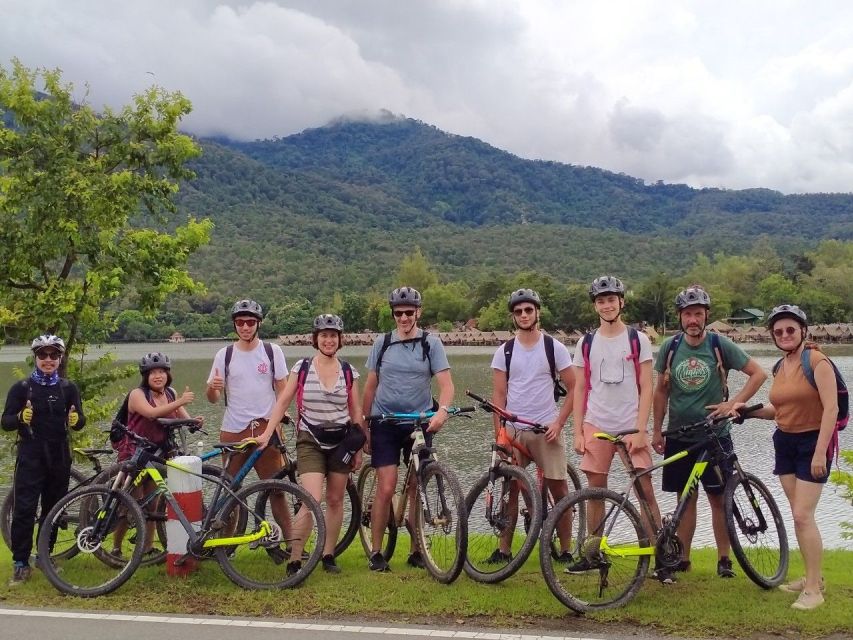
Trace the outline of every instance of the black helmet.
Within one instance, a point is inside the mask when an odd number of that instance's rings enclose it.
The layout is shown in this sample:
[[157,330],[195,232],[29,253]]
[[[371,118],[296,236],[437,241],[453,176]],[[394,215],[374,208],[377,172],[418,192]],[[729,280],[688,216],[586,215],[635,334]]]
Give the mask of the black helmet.
[[253,300],[245,299],[237,302],[233,305],[231,313],[232,320],[239,315],[250,315],[254,317],[260,322],[263,318],[262,306]]
[[51,347],[56,349],[60,354],[64,354],[66,348],[63,340],[58,336],[51,334],[43,334],[34,339],[31,344],[31,350],[35,353],[45,348]]
[[699,305],[703,306],[710,310],[711,304],[710,296],[700,285],[692,285],[678,293],[675,299],[675,306],[678,312],[690,306]]
[[422,303],[421,294],[415,289],[407,286],[394,289],[389,296],[389,304],[392,308],[396,306],[408,306],[421,307]]
[[313,322],[313,332],[317,333],[324,330],[333,330],[343,334],[344,328],[343,321],[339,316],[331,314],[321,314],[316,317]]
[[139,371],[142,374],[157,368],[169,371],[171,369],[171,365],[169,357],[159,352],[153,352],[147,354],[142,357],[139,363]]
[[528,288],[523,288],[515,291],[510,294],[508,302],[508,310],[512,311],[517,304],[524,302],[529,302],[535,305],[538,310],[541,306],[541,300],[537,292]]
[[613,276],[600,276],[593,281],[589,288],[589,296],[593,302],[599,295],[610,294],[614,294],[624,298],[625,288],[621,280]]
[[791,318],[798,322],[802,327],[808,328],[807,317],[804,311],[795,305],[784,304],[773,308],[768,317],[767,322],[768,328],[772,328],[773,324],[778,320],[786,317]]

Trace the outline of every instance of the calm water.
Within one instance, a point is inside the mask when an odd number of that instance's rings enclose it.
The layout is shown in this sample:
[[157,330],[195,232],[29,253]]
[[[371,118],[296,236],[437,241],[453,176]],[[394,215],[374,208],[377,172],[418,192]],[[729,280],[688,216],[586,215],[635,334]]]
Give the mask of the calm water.
[[[196,402],[187,408],[192,415],[203,415],[208,425],[215,427],[221,419],[223,406],[209,404],[203,396],[204,386],[215,351],[226,343],[207,342],[178,344],[131,344],[109,347],[120,361],[132,361],[151,350],[163,350],[173,361],[174,385],[180,392],[186,384],[198,394]],[[457,419],[449,422],[436,441],[439,457],[448,462],[458,474],[465,492],[487,468],[493,436],[490,416],[479,411],[471,420]],[[772,473],[772,422],[755,420],[734,428],[733,435],[740,460],[745,469],[762,478],[775,495],[786,518],[789,535],[793,539],[793,527],[781,488]],[[457,391],[456,402],[467,406],[464,390],[470,389],[483,395],[489,395],[491,374],[489,366],[494,347],[450,347],[448,352]],[[826,547],[853,549],[853,541],[841,539],[839,521],[853,521],[853,504],[842,498],[835,486],[827,483],[820,502],[817,515]],[[4,347],[0,352],[0,388],[5,392],[16,378],[13,368],[23,366],[27,350],[22,347]],[[710,517],[704,497],[700,497],[699,525],[694,544],[701,546],[714,544],[710,529]],[[7,436],[0,441],[0,487],[9,481],[13,461],[12,440]],[[830,352],[848,381],[853,381],[853,356],[849,347],[842,347]],[[341,354],[363,373],[368,347],[345,348]],[[756,359],[768,371],[778,357],[774,351],[765,348],[753,352]],[[288,347],[284,351],[290,367],[298,358],[313,353],[310,348]],[[620,463],[616,459],[612,468],[611,487],[620,488],[626,481]],[[841,433],[842,449],[853,449],[853,427]],[[733,392],[739,389],[746,377],[734,371],[729,377]],[[659,496],[662,511],[671,511],[674,507],[674,495]],[[116,390],[116,398],[137,383],[135,378]],[[766,401],[769,382],[757,394],[753,401]],[[215,441],[217,428],[210,428],[205,444]],[[569,458],[578,465],[577,457],[570,447]]]

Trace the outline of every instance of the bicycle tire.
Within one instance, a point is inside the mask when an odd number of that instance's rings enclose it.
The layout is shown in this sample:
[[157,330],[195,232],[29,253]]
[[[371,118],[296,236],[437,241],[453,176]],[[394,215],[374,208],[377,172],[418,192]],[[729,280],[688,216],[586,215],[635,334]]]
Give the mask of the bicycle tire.
[[[123,491],[115,491],[104,485],[88,485],[68,494],[59,501],[48,514],[38,540],[39,558],[50,558],[39,565],[47,580],[62,593],[82,597],[97,597],[115,591],[129,579],[140,565],[145,545],[144,536],[134,544],[125,539],[122,551],[130,550],[125,562],[117,567],[105,564],[96,557],[94,551],[106,545],[112,545],[111,537],[119,513],[136,527],[140,527],[144,532],[144,516],[136,501]],[[76,545],[78,552],[63,557],[59,554],[51,554],[55,530],[55,545]],[[70,533],[64,515],[68,510],[79,515],[80,521]],[[101,525],[107,529],[100,537],[95,532]],[[69,535],[59,536],[65,530]]]
[[[372,466],[365,464],[359,472],[357,483],[357,492],[360,514],[358,533],[366,557],[370,558],[372,551],[371,516],[371,510],[376,488],[376,472]],[[389,516],[382,542],[382,554],[386,561],[390,561],[395,551],[398,533],[393,508],[393,499],[389,509]]]
[[[298,570],[288,576],[288,550],[280,545],[294,542],[293,533],[296,523],[292,519],[287,525],[273,520],[270,524],[274,525],[274,535],[267,539],[251,544],[216,548],[215,556],[226,576],[239,586],[248,589],[292,588],[303,582],[318,564],[322,555],[325,541],[325,522],[321,505],[300,486],[284,480],[273,479],[256,482],[244,488],[224,505],[220,513],[222,522],[229,522],[235,519],[246,523],[238,532],[256,530],[264,516],[272,496],[281,493],[286,501],[285,512],[290,513],[292,505],[299,503],[301,514],[303,509],[312,519],[312,526],[305,531],[305,545]],[[254,511],[249,513],[242,503],[253,507]]]
[[[580,475],[575,467],[569,462],[567,462],[567,481],[569,494],[580,491],[584,488],[582,482]],[[586,517],[584,503],[577,504],[572,514],[572,519],[578,521],[578,530],[584,530],[586,523]],[[543,515],[543,522],[555,504],[553,496],[543,486],[542,491]],[[551,541],[550,546],[553,560],[559,560],[562,553],[560,548],[559,539],[555,536]],[[572,556],[576,556],[579,550],[576,544],[569,551]]]
[[[464,570],[469,577],[478,582],[487,583],[501,582],[514,574],[526,561],[538,540],[542,522],[542,509],[541,498],[533,480],[527,472],[515,465],[501,464],[495,472],[494,489],[490,488],[490,471],[483,474],[473,486],[466,497],[468,541]],[[502,536],[510,527],[514,528],[511,543],[511,559],[503,565],[490,557],[498,549]],[[517,483],[519,503],[513,527],[512,516],[507,510],[511,494],[511,483]],[[520,508],[523,501],[525,509]]]
[[442,462],[430,461],[420,468],[418,476],[418,492],[426,496],[429,513],[432,517],[432,521],[426,520],[427,512],[420,500],[415,501],[415,512],[414,525],[419,542],[419,546],[426,569],[436,581],[446,585],[452,582],[461,574],[464,565],[467,548],[467,512],[464,498],[457,477]]
[[[561,603],[576,612],[585,613],[623,606],[634,597],[642,585],[648,571],[651,555],[641,555],[622,557],[618,554],[603,554],[600,549],[601,535],[612,524],[607,540],[610,547],[634,548],[651,546],[636,508],[620,494],[608,489],[587,488],[570,495],[558,502],[543,523],[540,539],[540,566],[548,588]],[[590,513],[590,501],[601,501],[602,515],[589,534],[586,528],[578,529],[574,519],[571,536],[579,540],[580,555],[567,567],[551,558],[549,544],[558,523],[566,511],[582,502],[586,513]],[[584,559],[592,569],[582,572],[576,563]],[[573,573],[567,573],[570,568],[576,569]]]
[[[764,589],[771,589],[779,586],[787,575],[789,552],[786,529],[777,503],[763,482],[751,474],[745,472],[742,476],[734,475],[727,481],[724,497],[724,508],[727,530],[733,553],[741,567],[750,579]],[[767,527],[764,531],[760,530],[762,519]],[[766,509],[762,508],[761,501],[766,505]]]
[[[12,545],[11,540],[11,528],[14,511],[14,476],[13,482],[0,508],[0,523],[3,542],[11,550]],[[94,476],[90,477],[78,470],[72,467],[70,473],[70,484],[68,492],[70,492],[89,482]],[[41,518],[41,501],[39,501],[35,518],[37,524]],[[37,534],[34,530],[34,538],[37,538]]]

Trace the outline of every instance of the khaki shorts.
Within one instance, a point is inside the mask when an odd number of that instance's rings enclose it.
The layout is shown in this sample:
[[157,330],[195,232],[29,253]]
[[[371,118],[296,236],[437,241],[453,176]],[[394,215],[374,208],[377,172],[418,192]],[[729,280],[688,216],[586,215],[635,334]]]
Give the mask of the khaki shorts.
[[555,441],[547,443],[544,433],[538,434],[531,431],[518,429],[508,424],[506,428],[508,436],[527,449],[530,454],[529,458],[524,455],[522,451],[514,449],[516,459],[521,467],[526,467],[532,459],[543,472],[544,479],[565,480],[567,476],[567,463],[565,435],[563,430]]
[[[582,471],[586,473],[608,475],[617,446],[608,441],[595,438],[594,434],[603,430],[587,422],[583,424],[584,446],[584,452],[580,467]],[[629,455],[634,466],[638,469],[647,469],[652,466],[651,449],[648,445],[644,449],[630,450]]]
[[[268,446],[255,464],[254,468],[259,478],[264,479],[272,478],[285,464],[281,453],[276,446]],[[258,436],[264,432],[268,423],[266,419],[253,420],[245,429],[237,433],[220,431],[220,442],[231,443]],[[232,478],[237,473],[251,452],[244,454],[233,454],[226,470]]]
[[329,473],[338,473],[346,475],[351,471],[351,465],[343,462],[332,455],[334,450],[323,450],[308,432],[302,430],[298,433],[296,442],[297,460],[297,470],[300,475],[306,473],[320,473],[325,476]]

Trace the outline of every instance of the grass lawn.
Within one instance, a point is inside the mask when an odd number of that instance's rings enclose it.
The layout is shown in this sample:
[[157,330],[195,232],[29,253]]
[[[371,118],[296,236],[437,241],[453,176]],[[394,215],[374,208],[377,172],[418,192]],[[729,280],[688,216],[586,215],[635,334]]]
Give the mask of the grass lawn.
[[[451,586],[438,585],[425,572],[405,566],[405,541],[401,540],[389,574],[370,573],[358,541],[338,560],[344,573],[334,576],[317,569],[304,585],[291,592],[251,592],[242,590],[224,577],[215,561],[206,561],[190,579],[168,579],[163,567],[144,568],[114,594],[89,600],[61,596],[37,570],[29,583],[12,589],[6,586],[11,574],[11,557],[7,549],[0,550],[0,600],[4,606],[116,610],[150,613],[210,614],[232,616],[359,618],[395,622],[443,624],[477,624],[548,630],[563,634],[581,631],[604,636],[613,627],[647,627],[663,633],[700,637],[820,637],[837,634],[847,638],[853,628],[853,552],[829,551],[825,555],[826,605],[812,612],[799,612],[789,608],[795,597],[780,591],[762,591],[738,571],[736,579],[724,580],[715,576],[716,554],[710,549],[693,551],[693,571],[680,575],[678,584],[666,587],[648,579],[636,598],[624,608],[581,618],[563,607],[549,592],[538,570],[538,556],[533,556],[517,575],[498,585],[480,585],[463,576]],[[790,576],[798,577],[802,569],[798,553],[793,551]]]

